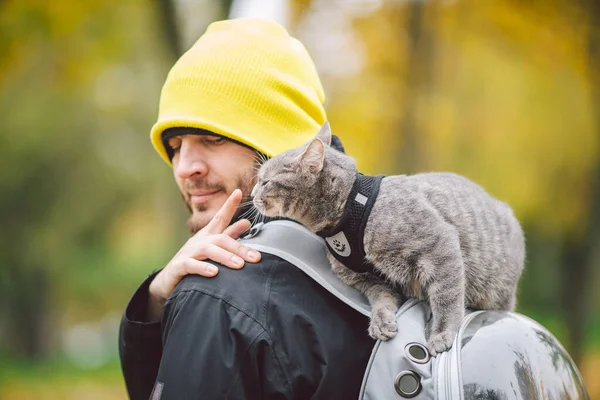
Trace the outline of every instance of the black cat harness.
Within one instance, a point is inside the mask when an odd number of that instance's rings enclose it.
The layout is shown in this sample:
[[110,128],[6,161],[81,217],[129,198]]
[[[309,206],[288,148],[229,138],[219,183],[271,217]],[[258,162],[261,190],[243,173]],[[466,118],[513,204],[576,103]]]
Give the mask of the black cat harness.
[[375,273],[373,265],[365,259],[365,253],[363,243],[364,230],[369,216],[379,191],[380,185],[384,175],[368,176],[357,173],[340,222],[332,228],[317,233],[320,237],[324,238],[328,249],[335,258],[345,266],[358,273],[368,272]]

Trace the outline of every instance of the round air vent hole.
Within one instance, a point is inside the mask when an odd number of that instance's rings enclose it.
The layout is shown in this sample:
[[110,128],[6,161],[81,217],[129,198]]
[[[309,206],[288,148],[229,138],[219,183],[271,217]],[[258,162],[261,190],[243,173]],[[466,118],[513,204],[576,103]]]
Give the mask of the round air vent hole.
[[426,347],[419,343],[410,343],[405,347],[405,351],[407,356],[411,361],[422,364],[426,363],[430,360],[430,356],[428,351]]
[[405,398],[412,398],[419,394],[421,390],[421,379],[420,375],[413,371],[403,371],[398,374],[395,379],[395,383],[394,383],[396,392],[401,396]]

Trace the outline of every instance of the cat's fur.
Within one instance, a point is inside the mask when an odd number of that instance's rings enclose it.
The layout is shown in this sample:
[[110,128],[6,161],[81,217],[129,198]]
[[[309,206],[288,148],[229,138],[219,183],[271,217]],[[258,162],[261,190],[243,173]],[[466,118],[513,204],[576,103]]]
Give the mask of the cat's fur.
[[[494,310],[514,310],[517,286],[524,264],[525,252],[524,236],[519,223],[508,205],[491,197],[479,186],[466,178],[450,173],[422,173],[409,176],[390,176],[384,178],[367,223],[363,240],[367,260],[386,277],[385,281],[369,273],[357,273],[345,267],[328,253],[333,270],[343,282],[356,288],[367,296],[372,308],[369,333],[373,338],[387,340],[397,333],[395,314],[402,300],[402,295],[427,301],[431,305],[433,320],[428,341],[429,351],[434,355],[450,348],[458,330],[466,308]],[[355,159],[330,148],[331,134],[327,122],[316,137],[308,143],[272,158],[261,166],[253,193],[255,206],[266,216],[286,217],[298,221],[315,233],[335,226],[341,218],[357,172]]]

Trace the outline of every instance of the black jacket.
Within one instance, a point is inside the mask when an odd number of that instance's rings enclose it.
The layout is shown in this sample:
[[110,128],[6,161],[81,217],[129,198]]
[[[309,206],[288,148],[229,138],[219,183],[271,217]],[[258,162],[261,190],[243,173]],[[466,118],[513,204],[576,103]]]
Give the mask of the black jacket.
[[163,399],[304,399],[342,400],[358,398],[361,382],[374,342],[367,334],[368,319],[343,303],[294,266],[274,255],[264,254],[258,264],[247,263],[243,269],[235,271],[222,266],[218,275],[212,278],[190,275],[183,279],[166,302],[162,323],[144,323],[150,277],[144,282],[131,299],[121,324],[119,345],[122,367],[129,396],[133,399],[148,399],[155,384]]

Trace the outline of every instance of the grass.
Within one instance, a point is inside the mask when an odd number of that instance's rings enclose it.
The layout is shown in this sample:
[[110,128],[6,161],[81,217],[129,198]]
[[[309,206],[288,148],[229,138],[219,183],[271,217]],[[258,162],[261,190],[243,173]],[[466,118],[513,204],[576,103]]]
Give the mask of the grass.
[[64,360],[56,360],[35,364],[24,363],[16,360],[0,362],[0,399],[11,400],[34,400],[83,399],[90,400],[101,399],[112,400],[128,398],[126,392],[118,362],[114,362],[93,370],[83,370],[76,367]]

